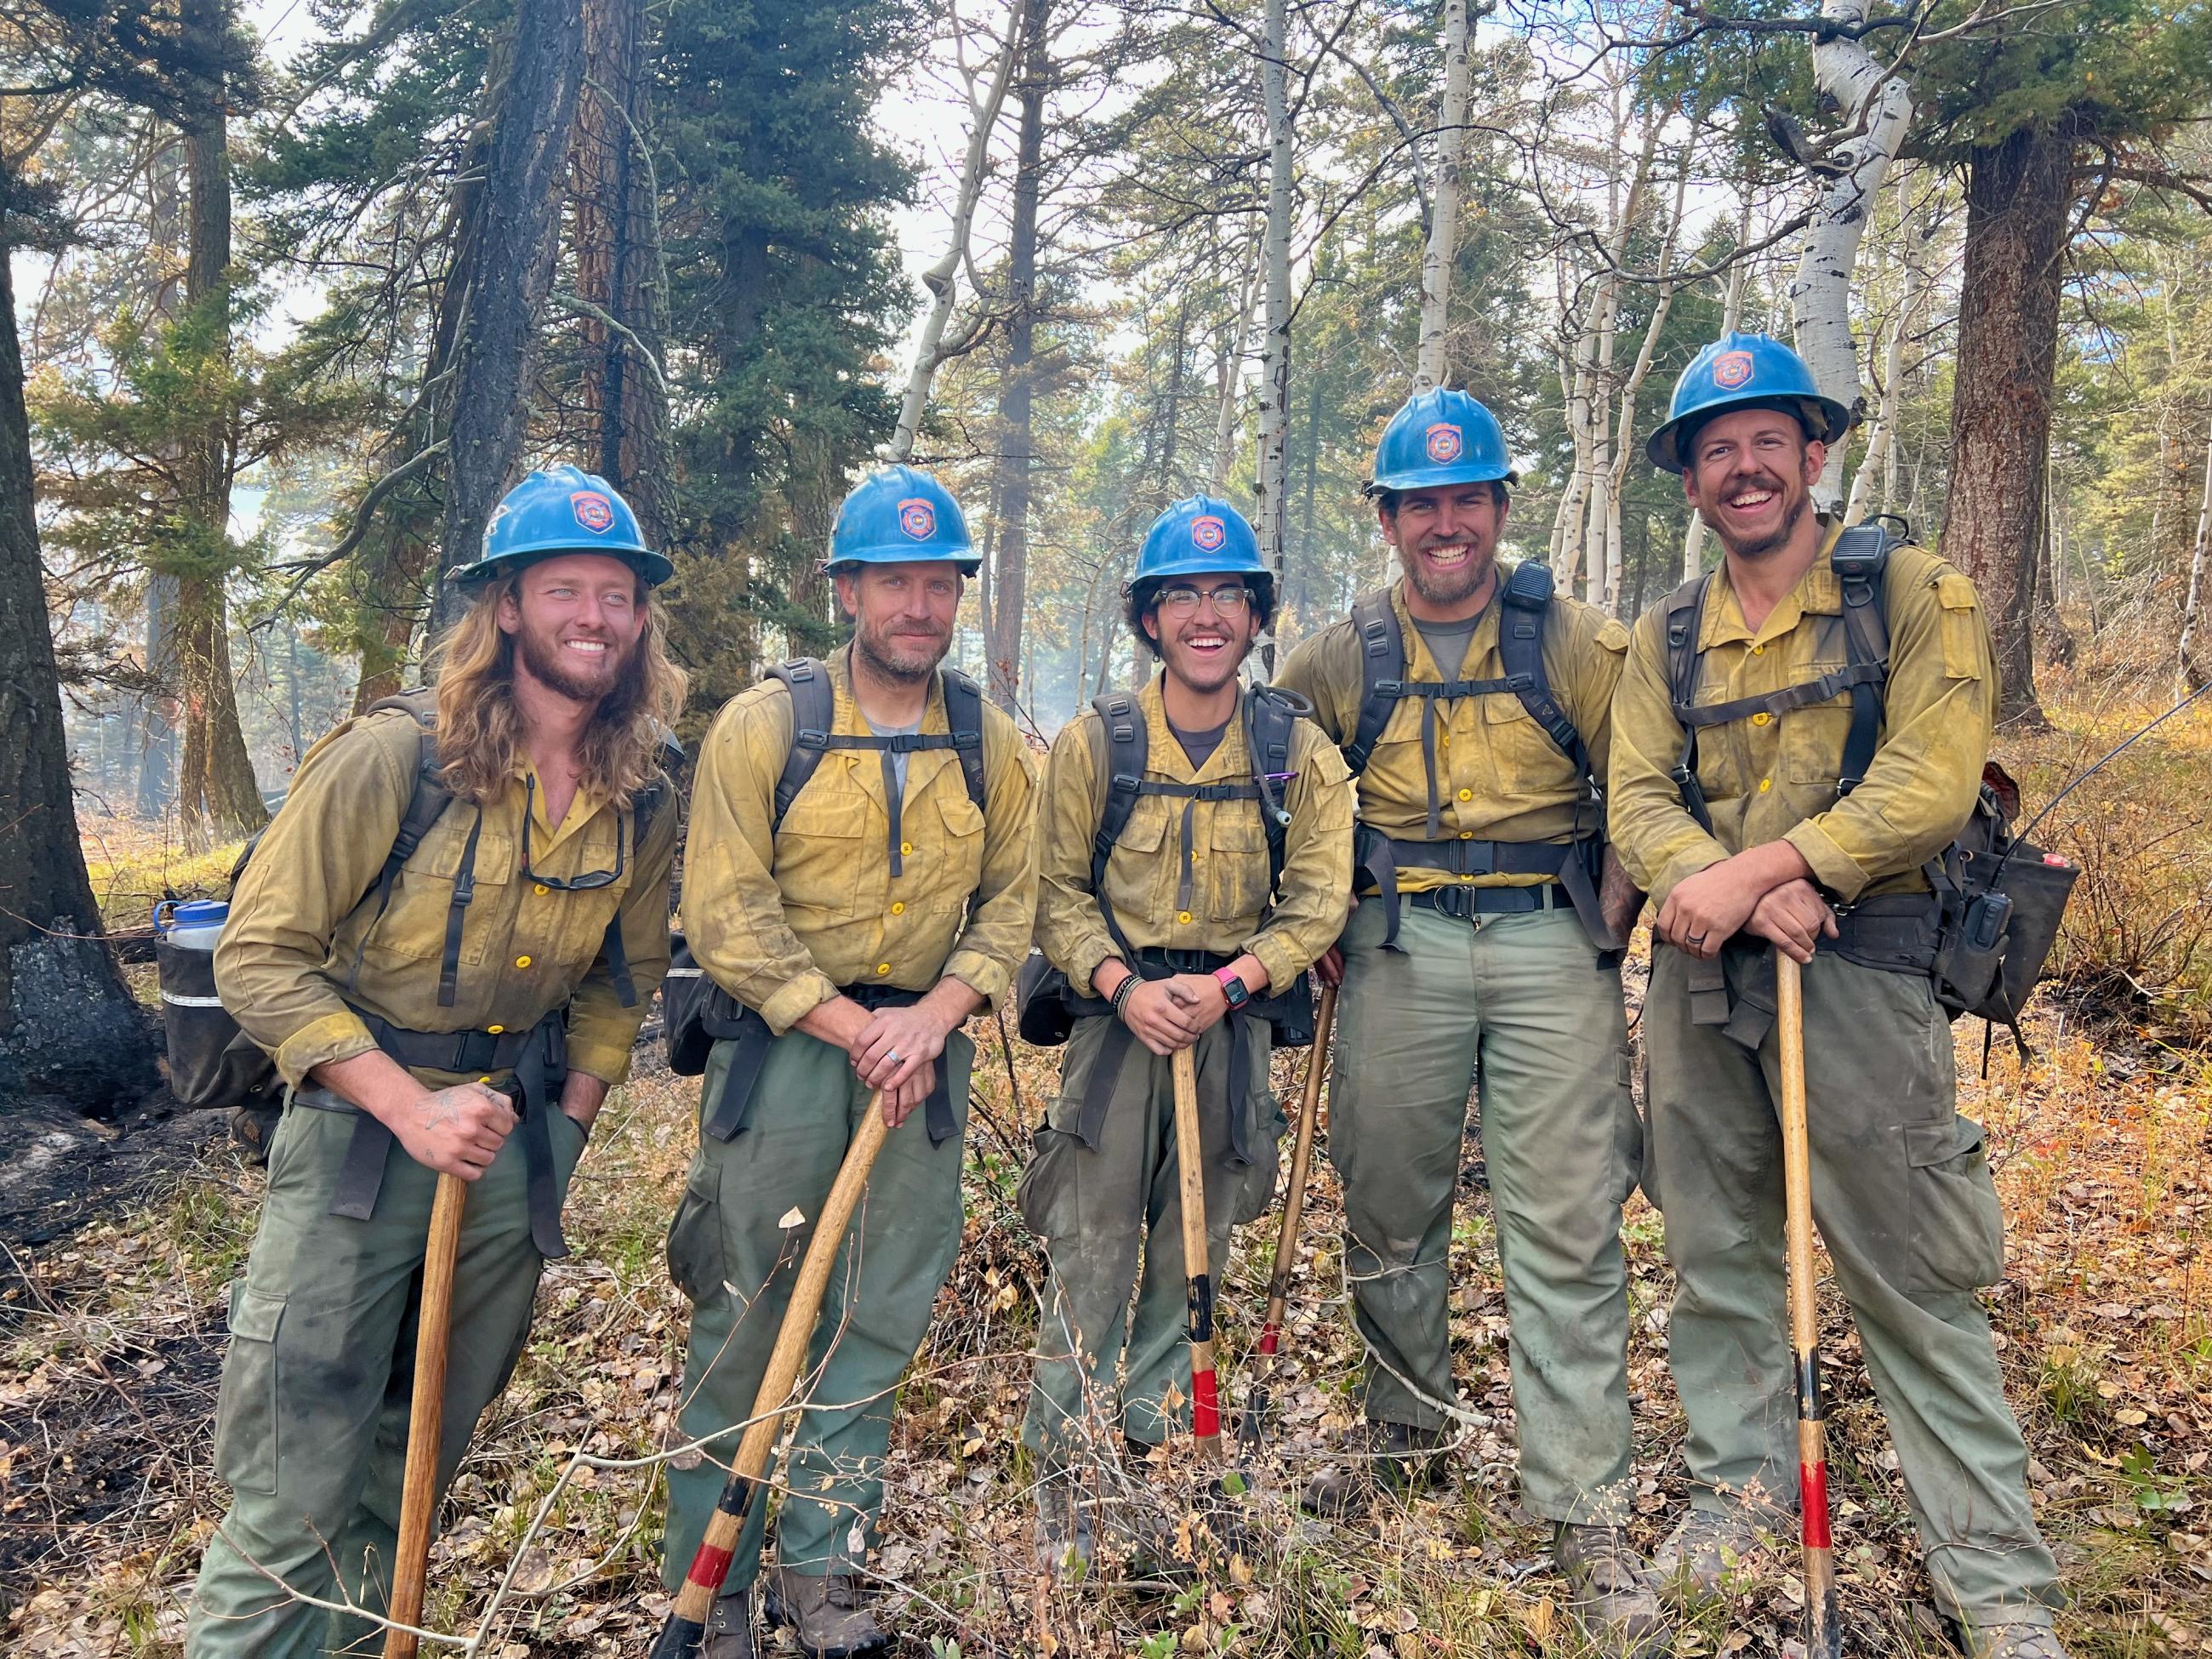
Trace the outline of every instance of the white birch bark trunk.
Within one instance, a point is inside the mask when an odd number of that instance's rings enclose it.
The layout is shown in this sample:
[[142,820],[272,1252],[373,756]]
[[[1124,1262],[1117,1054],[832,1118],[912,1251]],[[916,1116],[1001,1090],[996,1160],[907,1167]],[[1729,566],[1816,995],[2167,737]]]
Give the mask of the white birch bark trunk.
[[[1838,36],[1816,40],[1813,52],[1817,84],[1844,113],[1850,137],[1838,154],[1848,169],[1829,181],[1808,233],[1790,295],[1796,347],[1823,393],[1855,410],[1860,398],[1856,354],[1850,331],[1850,286],[1860,243],[1885,175],[1903,140],[1912,107],[1905,79],[1891,76],[1856,40]],[[1832,445],[1814,500],[1822,512],[1841,506],[1844,443]],[[1822,0],[1823,20],[1844,25],[1859,24],[1866,15],[1865,0]]]
[[972,128],[956,196],[948,247],[939,261],[922,274],[933,298],[915,347],[895,434],[878,453],[882,459],[899,464],[910,460],[936,370],[967,343],[964,337],[948,346],[944,338],[957,303],[958,271],[967,258],[975,213],[988,173],[991,139],[1006,102],[1023,46],[1023,0],[1010,4],[1006,40],[990,70],[987,88],[980,102],[971,94]]
[[1291,300],[1290,292],[1290,249],[1293,207],[1292,147],[1286,58],[1288,27],[1288,0],[1266,0],[1261,70],[1268,134],[1269,179],[1264,252],[1265,292],[1262,393],[1259,422],[1257,532],[1262,556],[1281,586],[1284,574],[1287,500],[1287,445]]
[[1884,509],[1895,477],[1896,428],[1901,404],[1905,343],[1917,324],[1918,308],[1925,287],[1923,272],[1915,256],[1915,229],[1909,212],[1909,179],[1900,177],[1898,190],[1899,252],[1904,269],[1903,289],[1885,350],[1881,398],[1876,418],[1869,435],[1866,450],[1854,477],[1844,514],[1846,524],[1856,524],[1867,515],[1876,478],[1883,482]]
[[[1611,443],[1613,458],[1607,484],[1602,604],[1609,614],[1618,614],[1624,578],[1624,545],[1621,501],[1627,471],[1634,458],[1634,433],[1638,399],[1651,366],[1673,303],[1676,284],[1670,281],[1661,283],[1637,357],[1620,388],[1616,429]],[[1686,148],[1680,157],[1676,191],[1659,258],[1658,274],[1663,277],[1672,271],[1684,216],[1691,158]]]
[[1438,169],[1421,270],[1422,300],[1413,389],[1415,394],[1443,384],[1447,366],[1446,334],[1471,88],[1468,0],[1446,0],[1443,35],[1445,78],[1438,135]]
[[1265,235],[1246,245],[1244,271],[1236,313],[1229,325],[1218,363],[1217,420],[1211,471],[1212,494],[1224,494],[1234,464],[1239,398],[1243,379],[1243,367],[1249,350],[1249,333],[1263,274]]
[[[1736,246],[1740,253],[1730,268],[1720,330],[1723,335],[1736,331],[1740,326],[1747,263],[1740,252],[1750,240],[1751,203],[1747,194],[1741,198]],[[1702,554],[1707,532],[1704,520],[1693,510],[1690,514],[1683,550],[1682,579],[1686,581],[1697,578],[1702,567]]]
[[2178,658],[2179,683],[2184,692],[2192,693],[2202,689],[2209,678],[2206,667],[2197,660],[2196,646],[2205,598],[2205,580],[2208,559],[2212,559],[2212,432],[2209,432],[2203,489],[2196,529],[2183,624],[2179,638]]

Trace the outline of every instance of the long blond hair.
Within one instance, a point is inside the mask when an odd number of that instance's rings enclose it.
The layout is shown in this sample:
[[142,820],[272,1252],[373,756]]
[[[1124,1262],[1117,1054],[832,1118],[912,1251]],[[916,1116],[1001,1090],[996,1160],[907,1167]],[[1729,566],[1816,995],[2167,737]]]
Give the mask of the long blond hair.
[[[433,648],[438,691],[437,750],[447,787],[456,796],[483,805],[526,771],[521,720],[513,696],[516,638],[499,627],[499,608],[509,596],[520,600],[519,576],[507,574],[490,580],[469,610]],[[640,582],[643,627],[614,688],[601,701],[578,744],[579,782],[584,790],[625,809],[659,772],[659,752],[684,705],[688,676],[666,653],[662,616]]]

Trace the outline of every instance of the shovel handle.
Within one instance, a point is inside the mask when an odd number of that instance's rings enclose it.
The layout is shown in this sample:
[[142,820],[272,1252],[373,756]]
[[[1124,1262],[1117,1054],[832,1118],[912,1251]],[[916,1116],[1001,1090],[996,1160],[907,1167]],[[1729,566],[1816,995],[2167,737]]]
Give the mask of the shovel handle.
[[1317,1121],[1319,1103],[1336,1010],[1338,988],[1328,985],[1322,993],[1295,1136],[1289,1181],[1269,1283],[1267,1311],[1257,1352],[1264,1360],[1276,1355],[1286,1307],[1288,1281],[1294,1263]]
[[1205,1202],[1203,1157],[1197,1092],[1194,1050],[1188,1048],[1177,1050],[1172,1057],[1181,1218],[1188,1291],[1188,1326],[1192,1370],[1193,1431],[1200,1459],[1210,1463],[1221,1462],[1219,1404],[1213,1349],[1214,1290],[1211,1275]]
[[[420,1626],[424,1600],[427,1559],[437,1503],[437,1485],[456,1256],[468,1186],[456,1176],[441,1173],[436,1184],[426,1245],[400,1517],[387,1614],[395,1624]],[[386,1627],[384,1659],[415,1659],[419,1640],[411,1632]]]
[[734,1464],[673,1607],[650,1652],[652,1659],[674,1659],[697,1652],[752,1504],[759,1498],[763,1477],[784,1423],[793,1407],[793,1392],[811,1342],[832,1268],[878,1152],[889,1132],[878,1091],[872,1096],[814,1226]]
[[1799,963],[1777,949],[1777,1012],[1785,1194],[1785,1234],[1790,1338],[1794,1358],[1800,1458],[1801,1523],[1805,1597],[1805,1642],[1809,1659],[1839,1659],[1841,1645],[1830,1524],[1825,1435],[1826,1407],[1820,1388],[1803,1026],[1802,981]]

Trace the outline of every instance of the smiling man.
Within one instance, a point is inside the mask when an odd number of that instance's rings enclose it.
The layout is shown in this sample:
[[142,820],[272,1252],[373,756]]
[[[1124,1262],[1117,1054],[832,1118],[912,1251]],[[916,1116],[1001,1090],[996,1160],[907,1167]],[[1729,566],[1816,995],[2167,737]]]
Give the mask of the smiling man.
[[[958,505],[929,474],[897,465],[867,477],[842,503],[825,566],[854,630],[851,646],[830,659],[786,663],[720,711],[701,748],[683,902],[688,941],[740,1034],[714,1042],[703,1075],[701,1141],[668,1243],[671,1274],[695,1306],[684,1373],[683,1435],[712,1442],[708,1456],[672,1464],[665,1577],[675,1589],[698,1548],[777,1336],[798,1258],[875,1091],[891,1126],[818,1324],[809,1389],[822,1404],[799,1417],[766,1610],[811,1656],[862,1655],[889,1644],[862,1592],[860,1573],[881,1501],[895,1389],[923,1336],[961,1236],[960,1170],[972,1048],[960,1026],[1006,996],[1029,945],[1035,894],[1030,757],[1016,727],[965,676],[939,666],[951,645],[963,580],[978,564]],[[767,1506],[755,1504],[706,1638],[706,1659],[750,1659],[756,1649],[751,1606]]]
[[[459,1240],[438,1483],[452,1480],[477,1417],[502,1389],[523,1347],[544,1260],[564,1254],[558,1218],[568,1182],[607,1089],[627,1076],[632,1044],[668,960],[668,882],[680,815],[658,762],[685,678],[666,657],[649,589],[672,572],[605,480],[562,466],[532,475],[499,506],[479,558],[449,576],[474,602],[444,641],[436,687],[377,706],[312,749],[237,884],[214,965],[222,1001],[292,1086],[268,1156],[269,1185],[245,1276],[233,1288],[215,1456],[234,1503],[210,1543],[191,1607],[186,1650],[195,1659],[336,1652],[374,1636],[365,1620],[327,1613],[291,1593],[381,1610],[395,1548],[428,1215],[441,1173],[470,1182]],[[520,1118],[493,1083],[519,1085]]]
[[2060,1592],[2025,1492],[2026,1448],[2005,1400],[1986,1318],[1974,1294],[2002,1269],[2002,1214],[1976,1124],[1956,1113],[1952,1036],[1932,988],[1939,912],[1928,874],[1975,808],[1998,692],[1985,622],[1969,579],[1926,551],[1816,514],[1810,492],[1848,420],[1790,348],[1761,335],[1732,334],[1705,349],[1685,374],[1647,451],[1717,535],[1724,560],[1638,621],[1615,705],[1610,830],[1624,862],[1659,908],[1643,1026],[1649,1059],[1650,1191],[1664,1214],[1667,1255],[1678,1276],[1669,1352],[1686,1416],[1692,1506],[1661,1557],[1686,1597],[1713,1596],[1730,1564],[1771,1531],[1791,1530],[1796,1490],[1794,1374],[1787,1335],[1772,965],[1777,949],[1802,963],[1814,1211],[1888,1422],[1940,1606],[1964,1626],[1973,1659],[2063,1659],[2051,1624]]
[[1478,1083],[1509,1320],[1524,1504],[1555,1523],[1554,1551],[1577,1615],[1595,1638],[1618,1650],[1658,1638],[1658,1605],[1620,1531],[1633,1503],[1626,1354],[1628,1318],[1620,1216],[1641,1163],[1617,956],[1594,940],[1601,771],[1626,632],[1594,609],[1553,594],[1540,562],[1502,572],[1495,557],[1514,480],[1502,431],[1487,409],[1462,392],[1417,394],[1384,430],[1372,485],[1381,530],[1403,578],[1291,653],[1280,683],[1305,696],[1359,776],[1358,907],[1342,939],[1340,1056],[1328,1152],[1344,1180],[1346,1275],[1367,1364],[1362,1385],[1366,1431],[1307,1488],[1309,1505],[1334,1513],[1364,1507],[1382,1481],[1399,1487],[1433,1479],[1454,1394],[1447,1318],[1447,1261],[1468,1094]]
[[1139,1458],[1188,1419],[1194,1389],[1186,1343],[1186,1279],[1175,1124],[1172,1055],[1193,1051],[1200,1103],[1209,1284],[1225,1270],[1231,1226],[1255,1218],[1273,1197],[1282,1118],[1268,1085],[1271,1000],[1310,998],[1303,975],[1341,930],[1349,890],[1353,810],[1348,772],[1327,738],[1286,696],[1242,685],[1238,672],[1273,614],[1274,584],[1249,525],[1226,502],[1201,495],[1173,504],[1149,530],[1125,594],[1127,624],[1161,665],[1140,692],[1110,694],[1062,729],[1051,749],[1038,827],[1040,948],[1072,988],[1065,1011],[1073,1023],[1061,1080],[1020,1190],[1022,1213],[1049,1255],[1035,1381],[1023,1437],[1040,1455],[1041,1549],[1049,1568],[1088,1550],[1090,1529],[1076,1465],[1093,1421],[1117,1428]]

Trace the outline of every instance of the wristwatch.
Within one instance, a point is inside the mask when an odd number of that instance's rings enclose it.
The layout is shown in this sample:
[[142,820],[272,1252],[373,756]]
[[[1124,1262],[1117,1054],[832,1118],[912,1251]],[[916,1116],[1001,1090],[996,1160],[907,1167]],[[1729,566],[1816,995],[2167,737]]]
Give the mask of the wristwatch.
[[1249,992],[1240,978],[1229,967],[1216,970],[1214,976],[1221,987],[1226,999],[1229,1011],[1232,1012],[1242,1011],[1250,1000]]

